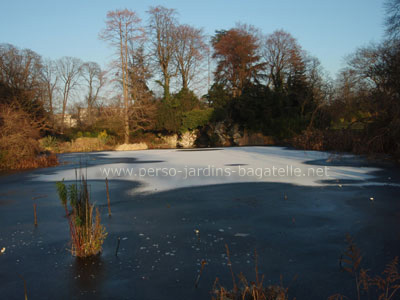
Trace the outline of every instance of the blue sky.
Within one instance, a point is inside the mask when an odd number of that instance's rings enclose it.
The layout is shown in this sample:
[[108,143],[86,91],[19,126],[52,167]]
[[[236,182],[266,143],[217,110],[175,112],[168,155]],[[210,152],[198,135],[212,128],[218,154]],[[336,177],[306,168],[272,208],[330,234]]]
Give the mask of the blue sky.
[[30,48],[45,57],[54,59],[64,56],[75,56],[87,61],[96,61],[105,66],[111,58],[112,50],[102,41],[98,40],[98,34],[103,27],[107,11],[123,8],[134,9],[145,22],[147,17],[145,13],[149,6],[161,5],[178,10],[180,22],[204,28],[205,32],[211,35],[217,29],[230,29],[238,21],[256,26],[266,33],[271,33],[277,29],[284,29],[290,32],[309,53],[318,57],[327,71],[334,75],[343,65],[344,56],[353,52],[356,48],[381,39],[383,35],[383,23],[384,13],[382,0],[280,0],[217,0],[189,1],[175,0],[165,1],[81,0],[56,1],[42,0],[0,0],[0,43],[10,43],[22,48]]

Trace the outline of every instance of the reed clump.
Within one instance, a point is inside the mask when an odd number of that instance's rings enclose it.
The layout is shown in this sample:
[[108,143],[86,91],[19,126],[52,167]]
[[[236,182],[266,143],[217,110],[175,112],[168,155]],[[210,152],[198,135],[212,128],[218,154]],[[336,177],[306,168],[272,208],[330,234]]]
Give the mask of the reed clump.
[[65,210],[69,225],[71,240],[71,254],[78,257],[87,257],[99,254],[102,249],[102,245],[107,235],[105,228],[101,223],[101,219],[99,209],[95,207],[95,205],[90,203],[90,196],[87,182],[82,174],[78,182],[67,186],[63,181],[56,183],[59,197]]

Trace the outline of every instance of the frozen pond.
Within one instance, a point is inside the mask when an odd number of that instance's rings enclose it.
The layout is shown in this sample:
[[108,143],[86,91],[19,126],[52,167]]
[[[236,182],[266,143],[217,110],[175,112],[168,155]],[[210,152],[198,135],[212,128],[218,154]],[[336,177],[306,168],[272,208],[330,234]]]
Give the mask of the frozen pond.
[[[143,185],[140,190],[148,192],[161,191],[193,186],[247,182],[264,182],[287,183],[304,186],[323,186],[329,184],[333,184],[339,180],[358,185],[382,184],[374,180],[374,174],[379,168],[365,166],[360,158],[350,155],[337,155],[323,152],[309,151],[295,151],[277,147],[244,147],[240,148],[174,150],[161,150],[126,152],[105,152],[78,156],[74,155],[64,155],[64,159],[75,162],[75,168],[80,164],[90,180],[102,180],[106,177],[113,179],[133,181],[138,182]],[[39,176],[33,176],[32,180],[44,181],[71,180],[75,180],[75,169],[68,168],[52,174],[46,174]],[[383,184],[388,185],[397,185],[389,179]]]
[[[325,299],[330,295],[340,292],[352,298],[354,294],[353,279],[340,270],[338,261],[346,246],[344,241],[346,233],[350,233],[363,252],[365,267],[380,273],[388,261],[400,254],[400,237],[398,233],[400,222],[400,179],[398,169],[390,164],[372,164],[357,156],[308,151],[298,151],[277,147],[242,147],[234,148],[179,150],[155,150],[128,152],[102,152],[86,154],[66,154],[59,157],[66,163],[58,167],[19,173],[0,177],[0,247],[6,247],[6,253],[0,256],[0,294],[7,299],[22,299],[24,294],[23,282],[19,275],[26,279],[29,299],[211,299],[210,291],[217,276],[227,288],[232,288],[225,250],[225,243],[230,247],[234,272],[243,272],[250,280],[254,280],[254,249],[259,253],[259,272],[265,274],[265,284],[279,283],[281,274],[287,286],[297,274],[297,279],[290,284],[290,296],[299,299]],[[101,207],[103,222],[109,233],[101,257],[89,262],[81,262],[68,254],[68,225],[56,194],[55,182],[61,180],[75,180],[76,169],[88,177],[93,200]],[[112,218],[107,217],[105,177],[109,178]],[[197,289],[194,285],[202,259],[208,261]],[[33,203],[37,203],[39,224],[36,229],[33,225]],[[114,257],[118,236],[121,240],[119,255]]]

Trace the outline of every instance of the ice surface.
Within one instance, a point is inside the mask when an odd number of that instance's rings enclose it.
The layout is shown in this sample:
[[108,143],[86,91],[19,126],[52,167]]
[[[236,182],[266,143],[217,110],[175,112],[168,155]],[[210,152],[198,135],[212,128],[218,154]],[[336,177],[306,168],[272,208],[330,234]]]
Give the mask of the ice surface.
[[[121,180],[139,181],[142,185],[134,192],[155,192],[185,187],[194,186],[248,182],[264,182],[287,183],[306,186],[320,186],[337,184],[341,180],[349,180],[354,181],[353,185],[390,184],[390,183],[374,182],[375,176],[373,172],[380,169],[373,167],[361,167],[356,164],[348,166],[335,166],[328,164],[332,157],[332,153],[313,151],[299,151],[278,147],[232,147],[205,151],[181,150],[177,149],[112,152],[101,152],[101,161],[105,164],[88,164],[87,171],[88,180],[104,180],[106,176],[110,180],[116,179]],[[52,175],[33,175],[32,180],[45,181],[75,180],[75,170],[67,165],[63,168],[55,169]],[[94,154],[82,154],[81,158],[76,154],[68,154],[68,158],[77,161],[91,158],[91,155],[99,155],[99,152]],[[352,159],[360,161],[358,156],[344,155],[338,159]],[[112,161],[133,161],[128,163],[108,163]],[[297,167],[300,171],[298,176],[292,173]],[[277,173],[282,167],[285,172]],[[209,174],[203,169],[210,169]],[[213,169],[215,176],[211,175]],[[318,164],[312,164],[315,160]],[[351,184],[346,182],[344,186]]]

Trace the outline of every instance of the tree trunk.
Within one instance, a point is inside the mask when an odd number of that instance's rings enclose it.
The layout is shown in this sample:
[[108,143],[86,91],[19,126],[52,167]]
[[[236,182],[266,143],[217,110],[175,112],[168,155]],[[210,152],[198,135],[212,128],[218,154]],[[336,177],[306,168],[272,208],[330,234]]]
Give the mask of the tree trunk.
[[188,90],[188,81],[186,77],[187,76],[182,75],[182,89],[187,90]]
[[[65,123],[64,121],[65,117],[66,105],[66,101],[64,98],[63,103],[62,112],[61,121],[60,130],[62,135],[64,132],[64,127]],[[68,98],[68,95],[65,97]]]
[[49,92],[49,109],[50,117],[50,121],[52,125],[53,127],[54,125],[54,118],[53,103],[52,96]]
[[124,108],[124,142],[125,144],[129,144],[129,104],[128,96],[127,83],[127,50],[127,39],[125,36],[125,42],[124,44],[122,39],[120,40],[121,54],[122,72],[123,86]]
[[170,98],[170,79],[168,74],[164,74],[164,80],[165,78],[164,85],[164,99],[167,100]]

